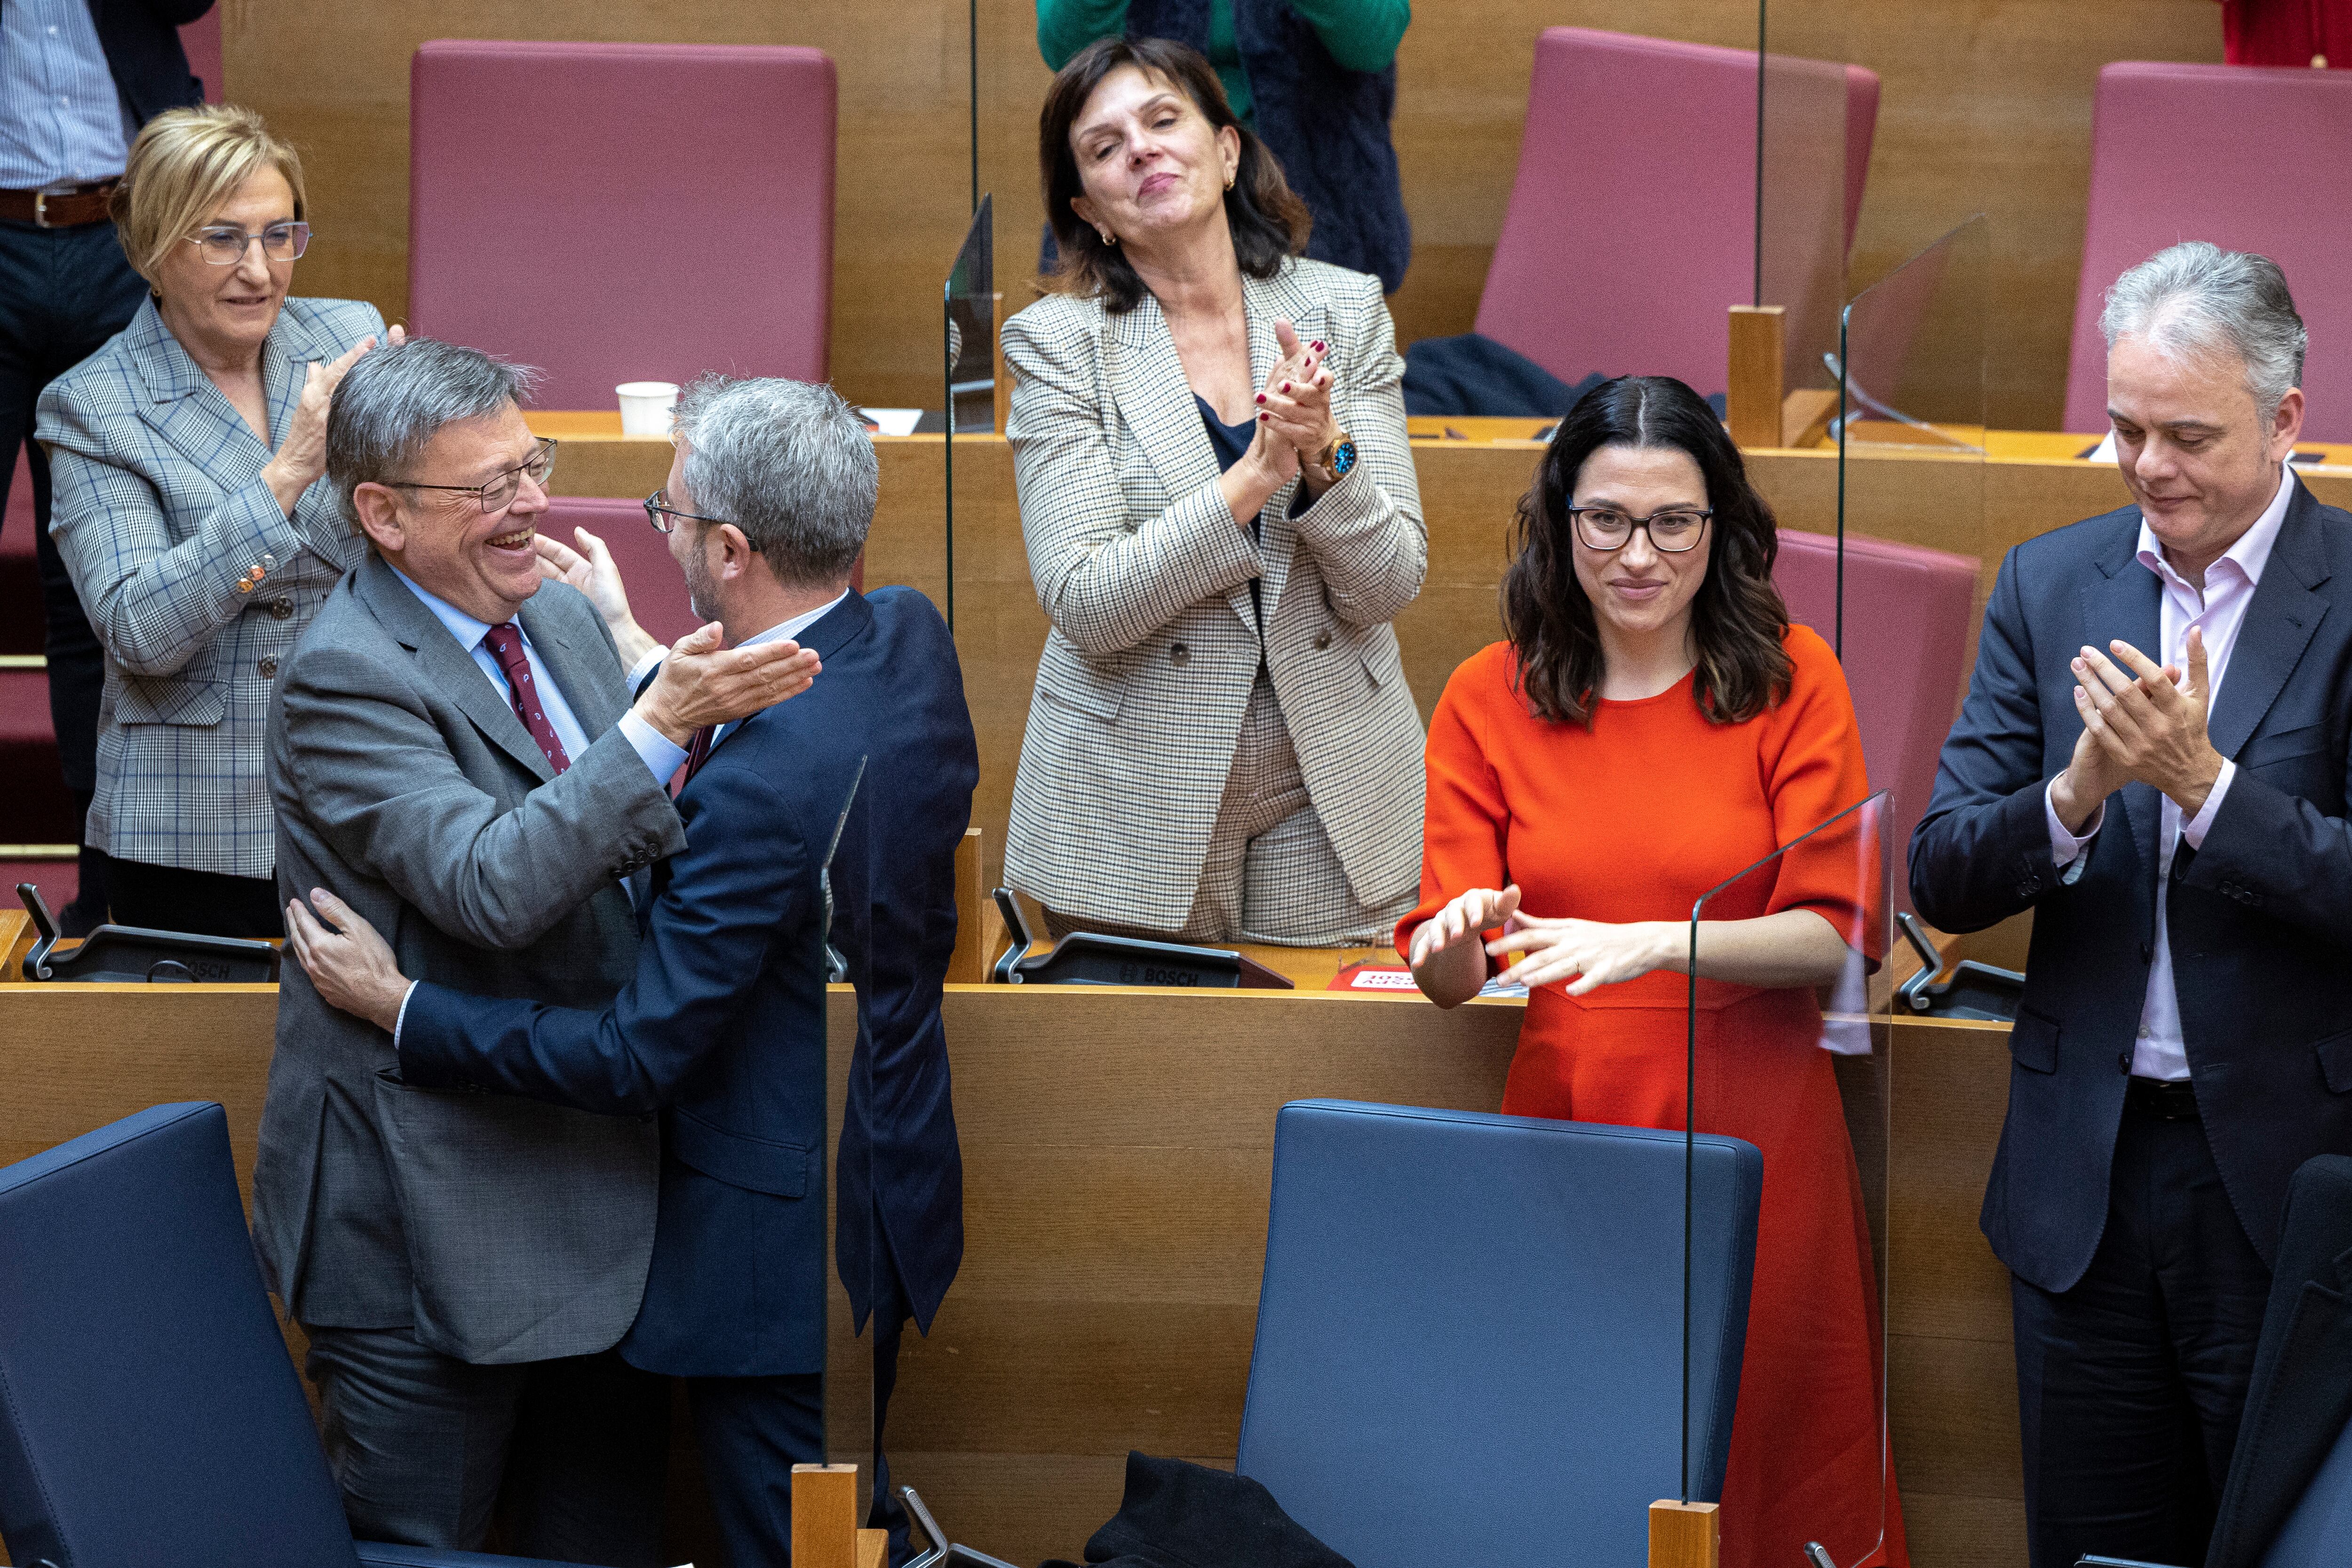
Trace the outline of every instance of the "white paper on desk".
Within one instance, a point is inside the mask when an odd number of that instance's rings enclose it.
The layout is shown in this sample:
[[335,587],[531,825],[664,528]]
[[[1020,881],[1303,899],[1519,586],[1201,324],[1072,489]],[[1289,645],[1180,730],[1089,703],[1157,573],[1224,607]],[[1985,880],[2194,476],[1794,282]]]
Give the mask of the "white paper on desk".
[[877,425],[880,434],[894,437],[903,437],[912,435],[923,413],[919,408],[895,408],[861,406],[856,412]]
[[2115,431],[2111,427],[2095,448],[2088,454],[2085,460],[2112,463],[2116,461],[2116,438]]

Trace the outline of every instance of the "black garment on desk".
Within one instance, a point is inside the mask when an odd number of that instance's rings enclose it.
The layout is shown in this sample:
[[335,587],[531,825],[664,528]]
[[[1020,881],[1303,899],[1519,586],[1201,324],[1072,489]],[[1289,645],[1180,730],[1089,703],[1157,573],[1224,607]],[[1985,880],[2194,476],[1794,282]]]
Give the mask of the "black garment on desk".
[[[1085,1547],[1085,1563],[1110,1568],[1351,1568],[1351,1564],[1286,1515],[1265,1487],[1254,1479],[1175,1459],[1152,1458],[1130,1451],[1120,1512],[1096,1532]],[[1042,1568],[1079,1568],[1057,1559]]]
[[2256,1568],[2352,1415],[2352,1157],[2323,1154],[2306,1161],[2292,1177],[2274,1274],[2230,1476],[2206,1560],[2209,1568]]
[[[1419,340],[1405,349],[1407,365],[1402,390],[1410,416],[1559,417],[1607,378],[1600,373],[1589,374],[1571,386],[1541,365],[1490,337],[1475,332]],[[1715,392],[1705,399],[1719,417],[1726,413],[1726,394]]]

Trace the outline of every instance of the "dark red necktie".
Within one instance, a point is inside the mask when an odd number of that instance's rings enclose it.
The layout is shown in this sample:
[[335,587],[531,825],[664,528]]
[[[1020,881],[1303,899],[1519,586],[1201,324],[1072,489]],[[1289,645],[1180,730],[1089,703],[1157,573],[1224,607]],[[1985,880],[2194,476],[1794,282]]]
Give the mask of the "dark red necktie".
[[691,736],[684,768],[684,774],[679,785],[680,792],[708,759],[715,736],[716,725],[704,725],[697,729]]
[[557,775],[562,774],[570,766],[569,757],[547,717],[517,626],[511,622],[490,626],[483,637],[507,679],[513,708]]

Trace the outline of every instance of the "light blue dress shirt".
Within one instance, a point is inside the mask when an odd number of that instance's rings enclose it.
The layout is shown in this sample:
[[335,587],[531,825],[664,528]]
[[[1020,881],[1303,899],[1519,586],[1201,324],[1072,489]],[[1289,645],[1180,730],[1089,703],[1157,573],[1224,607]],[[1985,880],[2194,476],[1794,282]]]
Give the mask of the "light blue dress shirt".
[[98,182],[121,174],[131,132],[86,0],[8,0],[0,5],[0,189],[38,189]]
[[[394,567],[395,574],[469,654],[503,700],[512,705],[511,688],[485,638],[491,626],[435,595]],[[528,634],[516,623],[535,684],[541,694],[545,714],[569,759],[576,760],[591,743],[559,686],[551,677]],[[624,715],[618,727],[657,781],[666,784],[684,757],[684,752],[632,712]],[[629,685],[633,692],[667,650],[657,647],[642,658],[629,674]]]

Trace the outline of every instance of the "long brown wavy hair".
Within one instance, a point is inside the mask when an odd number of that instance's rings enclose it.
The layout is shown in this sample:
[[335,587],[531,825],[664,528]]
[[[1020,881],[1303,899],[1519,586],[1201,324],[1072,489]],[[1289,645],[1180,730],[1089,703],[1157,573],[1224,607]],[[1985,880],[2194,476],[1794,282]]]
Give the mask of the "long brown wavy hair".
[[1793,668],[1782,641],[1790,622],[1770,574],[1778,549],[1773,512],[1748,482],[1739,452],[1709,406],[1687,384],[1670,377],[1624,376],[1604,383],[1581,397],[1560,422],[1517,512],[1514,559],[1501,584],[1501,615],[1516,659],[1515,682],[1538,715],[1549,721],[1590,723],[1605,662],[1591,604],[1576,574],[1570,504],[1576,479],[1591,453],[1605,446],[1678,448],[1693,458],[1705,479],[1709,507],[1707,571],[1693,600],[1692,632],[1698,654],[1693,689],[1703,713],[1714,723],[1741,723],[1787,698]]
[[1286,258],[1305,253],[1312,223],[1307,205],[1290,189],[1278,162],[1254,132],[1234,115],[1215,71],[1199,52],[1173,39],[1113,37],[1092,43],[1063,67],[1049,89],[1040,118],[1040,160],[1048,218],[1058,247],[1060,266],[1045,282],[1055,291],[1100,298],[1107,310],[1119,314],[1137,306],[1148,291],[1118,247],[1105,244],[1093,226],[1079,218],[1070,203],[1086,194],[1070,142],[1072,127],[1103,79],[1124,66],[1181,88],[1215,131],[1231,126],[1240,134],[1240,154],[1234,185],[1223,197],[1238,265],[1245,275],[1263,281],[1277,276]]

